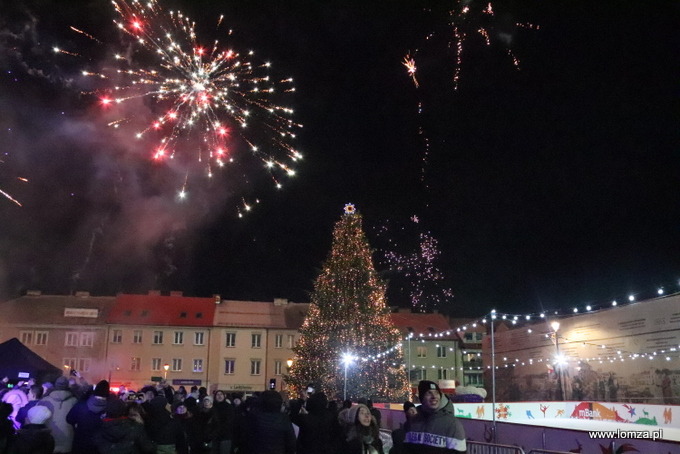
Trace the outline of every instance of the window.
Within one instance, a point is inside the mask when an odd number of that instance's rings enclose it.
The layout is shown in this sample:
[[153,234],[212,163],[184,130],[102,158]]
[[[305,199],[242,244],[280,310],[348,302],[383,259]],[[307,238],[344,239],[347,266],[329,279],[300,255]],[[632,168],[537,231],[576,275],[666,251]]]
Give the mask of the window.
[[288,335],[287,338],[287,347],[289,348],[293,348],[294,346],[294,335]]
[[80,358],[78,361],[78,369],[76,369],[80,372],[89,372],[90,368],[91,359],[89,358]]
[[195,345],[204,345],[204,332],[195,332],[194,346]]
[[420,358],[426,358],[427,356],[427,347],[421,346],[422,347],[417,347],[417,357]]
[[35,336],[35,345],[47,345],[48,337],[48,332],[46,331],[36,331]]
[[283,335],[279,334],[278,333],[275,337],[275,348],[282,348],[283,339]]
[[187,313],[185,312],[181,312],[180,314],[180,318],[187,318]]
[[161,358],[152,358],[151,370],[154,371],[160,371],[161,369],[161,362],[162,364]]
[[136,344],[141,344],[142,342],[142,335],[143,331],[141,330],[134,330],[133,333],[133,343]]
[[132,315],[132,311],[131,310],[127,310],[125,311],[124,312],[124,316],[128,317]]
[[154,331],[153,344],[157,345],[162,344],[163,344],[163,331]]
[[274,374],[278,376],[282,375],[282,362],[280,361],[275,361],[274,364]]
[[21,334],[21,342],[25,345],[31,345],[33,342],[33,335],[34,335],[33,331],[22,331]]
[[193,372],[202,372],[203,370],[203,360],[201,359],[194,359],[193,362]]
[[112,331],[112,337],[111,342],[114,343],[121,343],[122,341],[122,330],[116,329]]
[[195,318],[198,319],[202,319],[203,317],[203,313],[199,312],[198,311],[195,315]]
[[235,366],[235,360],[233,359],[225,359],[225,374],[234,374]]
[[260,372],[261,360],[251,360],[251,365],[250,374],[253,375],[260,375]]
[[440,358],[446,358],[446,347],[444,346],[437,346],[437,357]]
[[417,382],[423,380],[427,380],[427,370],[423,369],[412,369],[410,372],[410,381],[413,382]]
[[141,369],[141,358],[137,357],[132,357],[131,360],[131,365],[130,370],[133,371],[140,371]]
[[173,344],[177,345],[179,344],[183,344],[183,331],[175,331],[174,334],[174,339]]
[[77,332],[67,332],[65,335],[65,346],[77,346],[78,344],[78,340],[79,336]]
[[78,360],[77,358],[64,358],[63,363],[65,369],[70,370],[77,370]]
[[94,333],[90,332],[88,333],[81,333],[80,336],[80,346],[85,347],[93,347],[94,341]]
[[235,347],[236,333],[226,333],[226,342],[225,347]]
[[145,310],[141,311],[141,316],[143,317],[147,317],[149,315],[149,311],[148,310]]
[[261,346],[261,334],[252,334],[251,339],[251,347],[254,348],[260,348]]
[[171,370],[174,371],[181,371],[182,369],[182,359],[180,358],[174,358],[172,359],[172,363]]
[[445,369],[438,369],[438,380],[446,380],[447,378],[447,370]]

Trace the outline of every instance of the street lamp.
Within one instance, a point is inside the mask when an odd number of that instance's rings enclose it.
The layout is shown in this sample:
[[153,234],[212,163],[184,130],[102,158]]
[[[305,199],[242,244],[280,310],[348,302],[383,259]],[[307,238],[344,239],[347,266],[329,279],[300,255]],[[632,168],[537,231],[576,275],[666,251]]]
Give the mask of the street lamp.
[[288,359],[286,362],[288,368],[290,369],[292,367],[293,363],[293,359]]
[[170,365],[166,363],[163,367],[165,372],[164,375],[164,379],[167,380],[167,373],[169,369]]
[[347,400],[347,371],[349,364],[353,362],[355,358],[354,356],[349,353],[345,353],[344,355],[343,353],[342,361],[344,365],[344,389],[343,400]]
[[558,331],[560,326],[560,322],[554,321],[550,324],[553,330],[553,334],[555,339],[556,353],[556,358],[555,365],[557,370],[558,390],[559,392],[558,397],[558,401],[564,401],[564,395],[562,375],[562,368],[565,363],[565,361],[559,350],[559,342]]

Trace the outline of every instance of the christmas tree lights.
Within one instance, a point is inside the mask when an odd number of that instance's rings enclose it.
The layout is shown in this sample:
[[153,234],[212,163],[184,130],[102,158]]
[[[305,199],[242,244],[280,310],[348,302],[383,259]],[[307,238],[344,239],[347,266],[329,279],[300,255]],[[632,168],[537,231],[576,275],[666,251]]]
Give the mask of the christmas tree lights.
[[[313,383],[331,398],[342,398],[346,385],[348,398],[355,400],[360,397],[365,397],[378,401],[402,402],[409,393],[401,348],[390,348],[399,343],[400,333],[392,323],[385,297],[386,285],[378,277],[373,264],[370,248],[362,227],[362,218],[353,205],[345,205],[345,213],[335,226],[332,248],[316,281],[308,314],[300,330],[300,341],[294,349],[296,358],[285,381],[293,391],[299,391],[309,383]],[[346,364],[342,362],[343,355],[350,355],[361,360]]]

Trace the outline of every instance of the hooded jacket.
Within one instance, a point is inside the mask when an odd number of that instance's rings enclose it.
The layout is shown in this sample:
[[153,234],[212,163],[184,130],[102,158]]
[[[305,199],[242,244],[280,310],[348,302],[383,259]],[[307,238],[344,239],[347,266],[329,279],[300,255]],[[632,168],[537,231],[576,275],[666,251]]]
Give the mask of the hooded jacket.
[[418,407],[418,413],[410,420],[404,446],[405,452],[409,454],[450,454],[467,452],[465,434],[463,426],[455,416],[453,406],[446,396],[442,395],[437,409],[433,411],[426,409],[422,405]]
[[126,417],[111,419],[105,419],[100,430],[93,438],[93,442],[96,447],[96,452],[103,454],[143,454],[156,452],[156,447],[146,434],[142,425],[138,424]]
[[66,422],[66,417],[77,401],[77,400],[69,390],[57,389],[53,389],[50,394],[40,400],[38,404],[46,407],[51,411],[52,416],[47,425],[50,429],[55,441],[55,453],[68,453],[72,451],[73,433],[73,427]]
[[18,430],[12,449],[9,451],[13,454],[52,454],[55,446],[55,441],[46,425],[42,424],[25,424],[22,428]]
[[101,428],[102,424],[101,414],[105,412],[107,403],[106,398],[93,395],[90,395],[87,401],[78,402],[69,412],[65,420],[74,427],[74,435],[72,449],[73,453],[78,454],[88,454],[94,451],[93,435]]

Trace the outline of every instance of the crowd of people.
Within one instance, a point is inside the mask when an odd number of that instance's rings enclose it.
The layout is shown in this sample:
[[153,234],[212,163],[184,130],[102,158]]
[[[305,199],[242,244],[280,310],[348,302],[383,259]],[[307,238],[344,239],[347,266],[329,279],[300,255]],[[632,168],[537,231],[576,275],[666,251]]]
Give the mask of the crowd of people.
[[93,386],[78,377],[59,377],[52,383],[36,384],[32,379],[11,389],[2,380],[0,390],[0,454],[49,454],[56,453],[89,454],[351,454],[424,454],[465,452],[465,436],[460,422],[455,418],[451,404],[435,383],[424,381],[419,384],[420,407],[405,401],[406,422],[385,441],[380,431],[381,413],[366,398],[355,404],[348,400],[339,404],[320,392],[305,394],[300,398],[285,401],[279,392],[271,390],[248,396],[217,390],[210,396],[205,388],[193,386],[188,392],[182,385],[176,390],[164,383],[154,386],[147,386],[136,392],[123,389],[114,394],[105,379]]

